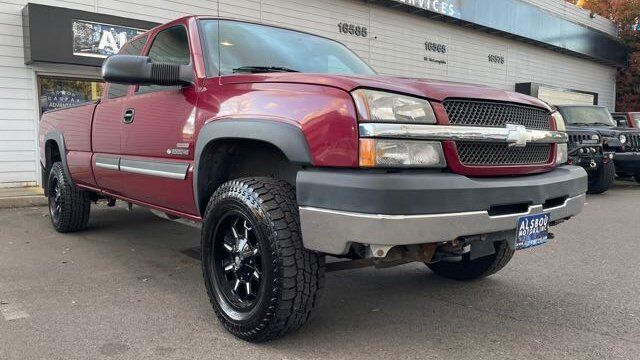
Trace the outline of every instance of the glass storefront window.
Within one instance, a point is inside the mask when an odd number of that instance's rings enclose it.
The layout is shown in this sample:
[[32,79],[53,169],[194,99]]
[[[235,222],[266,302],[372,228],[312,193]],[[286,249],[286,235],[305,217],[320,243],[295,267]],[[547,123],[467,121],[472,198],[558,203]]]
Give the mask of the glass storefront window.
[[40,113],[50,110],[72,106],[87,102],[98,100],[102,95],[104,84],[101,80],[85,79],[73,79],[65,78],[40,76],[38,79],[39,85],[39,91]]

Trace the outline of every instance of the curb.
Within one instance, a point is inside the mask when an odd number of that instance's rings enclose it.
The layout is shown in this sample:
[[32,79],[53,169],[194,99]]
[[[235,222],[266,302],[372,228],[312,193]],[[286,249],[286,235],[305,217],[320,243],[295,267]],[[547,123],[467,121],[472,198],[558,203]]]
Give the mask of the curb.
[[35,207],[48,205],[48,199],[42,195],[33,195],[31,196],[2,197],[0,197],[0,209],[20,208],[29,207]]

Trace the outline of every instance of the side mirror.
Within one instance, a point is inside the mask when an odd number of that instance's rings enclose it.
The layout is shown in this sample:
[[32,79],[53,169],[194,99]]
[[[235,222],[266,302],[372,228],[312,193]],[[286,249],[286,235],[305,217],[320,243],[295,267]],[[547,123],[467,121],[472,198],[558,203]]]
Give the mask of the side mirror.
[[149,85],[180,86],[193,84],[193,68],[189,65],[182,65],[167,63],[153,63],[149,57],[144,56],[122,55],[113,55],[105,60],[102,66],[102,77],[107,82],[132,85]]
[[620,127],[627,127],[627,125],[628,125],[626,120],[624,119],[617,119],[617,126]]

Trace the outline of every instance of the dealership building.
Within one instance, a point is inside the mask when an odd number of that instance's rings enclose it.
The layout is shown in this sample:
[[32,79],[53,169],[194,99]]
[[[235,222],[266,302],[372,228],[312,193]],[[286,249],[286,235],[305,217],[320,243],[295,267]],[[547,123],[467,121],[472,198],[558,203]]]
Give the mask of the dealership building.
[[566,103],[599,104],[614,110],[616,69],[626,65],[627,49],[616,37],[617,29],[612,22],[561,0],[221,0],[44,0],[32,3],[20,0],[0,1],[0,187],[36,185],[40,180],[38,144],[38,122],[43,111],[99,99],[102,93],[100,66],[104,58],[116,52],[127,39],[158,24],[189,14],[208,15],[249,20],[267,24],[274,24],[321,35],[341,41],[365,60],[380,74],[473,83],[530,94],[555,104]]

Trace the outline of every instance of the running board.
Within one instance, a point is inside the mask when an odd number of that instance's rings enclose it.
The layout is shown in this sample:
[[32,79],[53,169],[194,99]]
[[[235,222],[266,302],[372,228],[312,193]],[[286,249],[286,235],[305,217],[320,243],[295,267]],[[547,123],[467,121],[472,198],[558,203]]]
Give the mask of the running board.
[[201,223],[199,222],[194,221],[171,215],[165,213],[154,209],[149,209],[150,212],[155,215],[166,220],[168,220],[182,224],[200,229],[201,227]]

